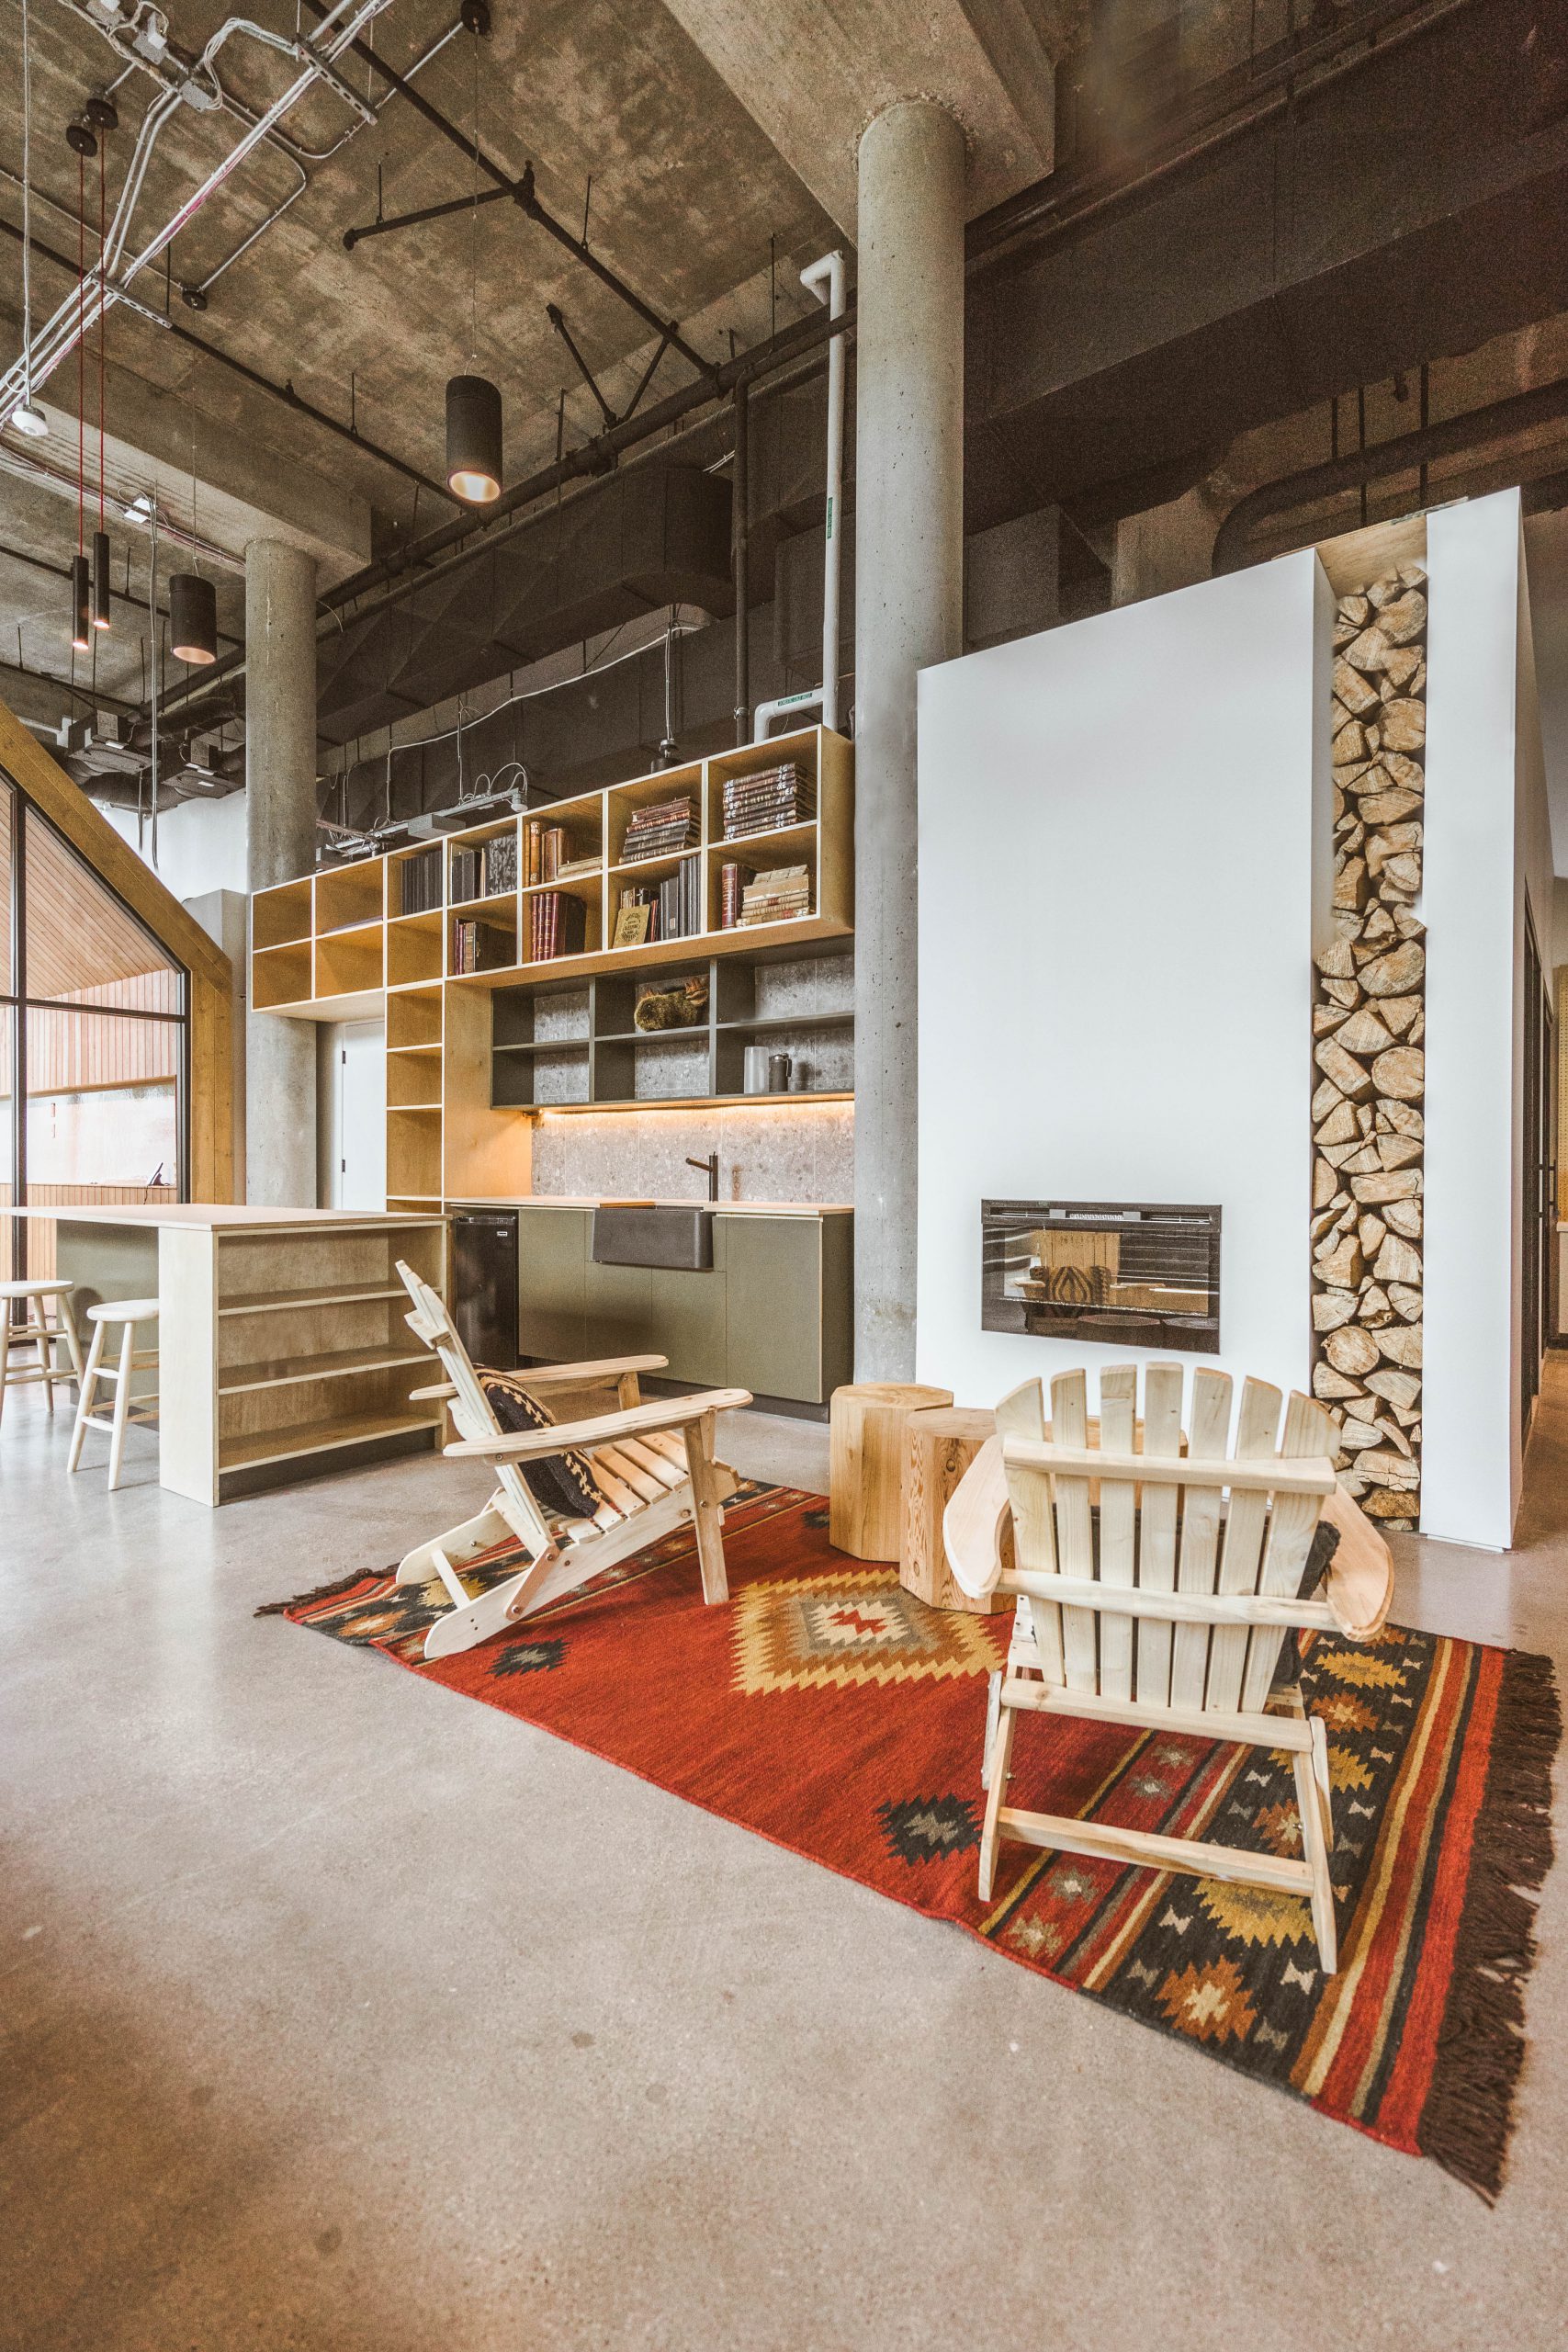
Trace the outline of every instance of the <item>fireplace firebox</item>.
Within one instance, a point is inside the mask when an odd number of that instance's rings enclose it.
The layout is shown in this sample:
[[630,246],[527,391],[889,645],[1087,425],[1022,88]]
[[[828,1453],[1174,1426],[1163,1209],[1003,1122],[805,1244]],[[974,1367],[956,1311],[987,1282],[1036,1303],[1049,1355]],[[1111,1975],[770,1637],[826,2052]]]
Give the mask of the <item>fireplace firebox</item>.
[[987,1330],[1218,1353],[1221,1210],[1216,1206],[1051,1201],[987,1200],[982,1203],[982,1326]]

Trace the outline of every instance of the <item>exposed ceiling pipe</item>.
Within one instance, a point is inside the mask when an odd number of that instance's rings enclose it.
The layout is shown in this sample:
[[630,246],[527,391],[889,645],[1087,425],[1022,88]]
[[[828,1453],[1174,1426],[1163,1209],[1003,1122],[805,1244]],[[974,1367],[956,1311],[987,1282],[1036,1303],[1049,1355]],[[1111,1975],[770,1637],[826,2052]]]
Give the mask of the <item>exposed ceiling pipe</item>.
[[1237,570],[1246,562],[1248,532],[1269,516],[1399,472],[1413,472],[1442,457],[1465,454],[1568,417],[1568,379],[1526,391],[1364,449],[1359,449],[1264,485],[1244,497],[1228,512],[1216,536],[1212,566],[1214,575]]
[[[757,706],[752,734],[756,742],[765,741],[772,719],[783,710],[794,714],[819,705],[824,727],[837,729],[841,556],[841,513],[845,359],[842,335],[831,336],[829,357],[821,684],[815,690],[779,697]],[[842,251],[835,249],[801,271],[801,282],[826,307],[829,322],[841,318],[845,308],[845,269]]]
[[13,366],[0,384],[0,416],[8,420],[27,389],[29,374],[33,387],[42,384],[138,275],[163,253],[179,232],[278,122],[321,77],[321,73],[389,4],[390,0],[336,0],[318,33],[302,46],[310,62],[122,271],[119,265],[142,175],[157,132],[181,97],[168,91],[153,104],[142,124],[130,173],[118,208],[104,262],[94,277],[90,293],[67,299],[35,340],[35,350]]
[[[362,454],[398,472],[406,480],[462,512],[462,504],[444,483],[431,478],[300,396],[290,383],[279,385],[175,320],[147,308],[131,297],[122,296],[118,305],[233,373],[247,383],[351,445]],[[34,236],[31,250],[75,279],[75,264]],[[20,243],[22,232],[0,218],[0,232]]]
[[[465,517],[412,541],[396,558],[385,559],[344,581],[320,601],[319,639],[396,605],[409,595],[460,570],[532,519],[520,512],[579,481],[592,481],[613,470],[620,454],[669,430],[692,412],[745,384],[814,360],[821,344],[853,331],[855,313],[851,304],[836,322],[825,311],[781,332],[776,341],[720,364],[717,393],[703,380],[694,380],[663,401],[592,439],[505,492],[485,510],[483,524]],[[198,695],[205,701],[243,673],[244,656],[231,654],[208,670],[199,683],[173,688],[168,707],[184,708]]]

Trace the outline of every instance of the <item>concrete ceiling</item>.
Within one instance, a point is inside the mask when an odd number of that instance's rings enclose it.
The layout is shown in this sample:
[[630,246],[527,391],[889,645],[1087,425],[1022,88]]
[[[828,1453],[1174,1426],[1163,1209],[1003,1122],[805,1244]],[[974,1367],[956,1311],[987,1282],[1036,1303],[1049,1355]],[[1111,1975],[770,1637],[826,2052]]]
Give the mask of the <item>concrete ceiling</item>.
[[[181,232],[171,248],[173,333],[122,307],[109,316],[109,422],[118,439],[166,465],[196,435],[204,528],[219,534],[219,492],[293,525],[310,508],[333,517],[323,534],[344,551],[389,542],[440,520],[448,503],[242,379],[183,338],[194,335],[365,435],[433,483],[442,472],[444,382],[471,363],[502,387],[509,474],[525,472],[553,452],[562,388],[569,439],[585,438],[599,412],[546,316],[556,303],[614,405],[626,401],[655,345],[645,322],[508,202],[343,250],[344,229],[469,193],[473,164],[356,59],[347,77],[376,98],[378,119],[363,125],[333,93],[313,93],[288,120],[300,144],[321,149],[351,130],[276,224],[212,282],[204,311],[185,307],[178,288],[204,283],[299,180],[288,157],[263,148]],[[660,0],[499,0],[488,39],[460,31],[418,74],[416,87],[469,137],[477,119],[480,145],[511,175],[532,160],[542,201],[592,248],[713,359],[810,308],[797,269],[838,239],[832,223]],[[74,263],[78,169],[63,127],[118,71],[113,49],[67,0],[32,0],[34,238]],[[148,232],[170,216],[239,132],[228,117],[179,110],[154,152],[136,220]],[[24,666],[68,672],[59,598],[41,572],[0,557],[0,662],[22,626]],[[0,541],[36,561],[68,560],[76,535],[66,503],[0,472]],[[393,0],[373,28],[378,51],[405,69],[457,22],[457,0]],[[76,368],[71,359],[49,383],[44,401],[67,425],[39,448],[4,435],[14,458],[75,471]],[[0,86],[0,219],[20,225],[20,86],[13,74]],[[232,40],[220,59],[225,84],[255,105],[278,89],[288,71],[276,54]],[[115,92],[121,125],[107,142],[110,208],[155,84],[137,70]],[[216,0],[175,0],[169,29],[185,50],[197,51],[223,18]],[[0,249],[0,295],[11,351],[20,345],[20,253],[9,236]],[[34,253],[34,326],[69,289],[72,278]],[[105,647],[99,684],[123,691],[141,666],[130,645],[117,661]],[[652,397],[690,378],[688,364],[671,352],[661,362]],[[295,0],[261,0],[260,20],[293,32]],[[158,266],[136,288],[154,314],[166,303]],[[225,543],[238,555],[254,522],[233,512]],[[97,164],[88,161],[85,192],[96,221]],[[88,368],[87,420],[96,423],[96,370]]]

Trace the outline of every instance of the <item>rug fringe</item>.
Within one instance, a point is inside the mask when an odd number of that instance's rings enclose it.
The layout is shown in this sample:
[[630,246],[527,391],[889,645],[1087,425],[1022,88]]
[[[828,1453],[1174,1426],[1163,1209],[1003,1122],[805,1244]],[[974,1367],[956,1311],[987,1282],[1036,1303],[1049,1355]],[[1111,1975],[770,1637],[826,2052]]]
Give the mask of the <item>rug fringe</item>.
[[[337,1579],[284,1600],[261,1605],[253,1611],[254,1617],[284,1616],[291,1610],[336,1598],[348,1593],[366,1582],[376,1580],[378,1572],[357,1569]],[[381,1576],[391,1574],[394,1570],[383,1570]]]
[[1540,1655],[1509,1651],[1505,1657],[1486,1788],[1476,1824],[1471,1867],[1432,2083],[1416,2136],[1423,2153],[1492,2204],[1501,2191],[1515,2095],[1524,2059],[1524,1987],[1536,1956],[1535,1923],[1539,1893],[1552,1864],[1554,1848],[1551,1820],[1551,1767],[1563,1736],[1562,1710],[1551,1660]]

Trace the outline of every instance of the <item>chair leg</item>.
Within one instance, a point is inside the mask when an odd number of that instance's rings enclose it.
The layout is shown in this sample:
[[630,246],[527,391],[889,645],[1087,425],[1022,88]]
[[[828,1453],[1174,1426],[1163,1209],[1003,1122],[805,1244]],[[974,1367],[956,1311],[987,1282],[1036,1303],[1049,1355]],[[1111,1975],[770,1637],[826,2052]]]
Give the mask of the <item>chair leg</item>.
[[88,1357],[79,1390],[78,1406],[66,1466],[68,1474],[75,1472],[79,1465],[88,1419],[96,1396],[107,1327],[100,1322],[94,1325]]
[[1309,1752],[1296,1751],[1293,1759],[1297,1801],[1303,1827],[1303,1851],[1313,1874],[1312,1917],[1322,1966],[1328,1975],[1337,1968],[1337,1925],[1331,1871],[1332,1824],[1330,1784],[1325,1729],[1320,1718],[1308,1717],[1312,1748]]
[[84,1369],[79,1336],[69,1293],[60,1295],[55,1302],[55,1310],[61,1335],[64,1341],[71,1371],[68,1377],[73,1381],[79,1396]]
[[1010,1770],[1010,1756],[1017,1721],[1017,1710],[1003,1704],[989,1756],[989,1785],[979,1854],[978,1894],[980,1901],[991,1900],[999,1838],[998,1815],[1005,1802]]
[[988,1677],[987,1704],[984,1737],[981,1777],[981,1790],[989,1791],[991,1779],[991,1760],[1000,1711],[1000,1696],[1003,1675],[1001,1670],[995,1670]]
[[128,1320],[124,1327],[119,1360],[111,1438],[107,1487],[110,1492],[119,1485],[125,1431],[130,1408],[135,1349],[135,1324]]
[[686,1425],[683,1434],[693,1496],[693,1513],[705,1602],[711,1605],[727,1600],[728,1590],[722,1537],[722,1516],[716,1496],[714,1454],[716,1415],[706,1413],[699,1422]]
[[40,1294],[34,1302],[39,1330],[38,1348],[41,1384],[44,1387],[48,1411],[52,1418],[54,1408],[53,1386],[54,1383],[53,1335],[50,1320],[51,1301]]

